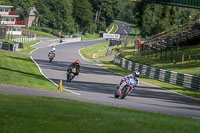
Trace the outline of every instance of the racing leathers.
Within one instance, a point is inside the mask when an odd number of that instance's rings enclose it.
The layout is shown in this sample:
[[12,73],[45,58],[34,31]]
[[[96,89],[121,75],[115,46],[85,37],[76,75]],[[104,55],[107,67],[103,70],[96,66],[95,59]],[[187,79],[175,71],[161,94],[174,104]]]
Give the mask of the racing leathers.
[[79,75],[80,69],[80,65],[76,66],[78,65],[75,65],[75,63],[73,63],[70,65],[69,66],[67,70],[67,72],[71,71],[72,68],[75,68],[76,70],[76,71],[75,75]]
[[139,78],[134,75],[135,74],[131,74],[126,76],[122,79],[121,80],[119,84],[118,84],[116,88],[119,89],[120,85],[123,83],[126,78],[131,78],[135,80],[137,85],[139,85]]

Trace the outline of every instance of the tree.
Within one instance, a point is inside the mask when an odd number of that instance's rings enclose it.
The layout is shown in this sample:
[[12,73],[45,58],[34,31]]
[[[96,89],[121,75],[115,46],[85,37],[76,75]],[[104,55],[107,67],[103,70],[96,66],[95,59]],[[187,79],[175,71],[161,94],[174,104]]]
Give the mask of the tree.
[[5,4],[4,0],[0,0],[0,4],[4,5]]
[[74,7],[73,14],[74,19],[75,17],[75,22],[79,25],[80,29],[84,32],[83,33],[90,31],[92,31],[94,30],[90,30],[94,28],[91,26],[95,26],[93,25],[94,23],[93,19],[94,13],[93,15],[92,8],[93,10],[91,3],[87,0],[74,0],[73,7]]
[[122,4],[121,0],[111,0],[113,1],[109,0],[90,0],[90,1],[92,5],[94,14],[95,14],[94,19],[96,25],[97,23],[97,29],[98,31],[102,30],[104,31],[108,25],[110,25],[113,21],[113,19],[119,15],[121,2]]
[[47,0],[49,1],[44,0],[40,0],[37,5],[37,9],[40,15],[39,18],[39,22],[40,26],[48,27],[53,29],[57,29],[64,32],[69,33],[73,33],[74,31],[74,20],[72,16],[73,9],[72,0]]

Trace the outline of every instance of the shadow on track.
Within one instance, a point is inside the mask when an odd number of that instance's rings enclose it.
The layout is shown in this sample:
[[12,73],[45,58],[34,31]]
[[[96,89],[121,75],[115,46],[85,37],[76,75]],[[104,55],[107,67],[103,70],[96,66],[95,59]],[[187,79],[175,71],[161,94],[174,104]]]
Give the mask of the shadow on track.
[[[145,87],[139,86],[141,87],[137,87],[136,90],[131,93],[128,97],[143,98],[156,99],[159,101],[163,101],[173,103],[187,104],[190,105],[200,106],[200,101],[198,100],[193,99],[185,97],[182,96],[174,93],[166,93],[166,91],[163,91],[155,92],[151,89],[156,90],[154,87]],[[65,86],[70,88],[70,90],[75,91],[84,91],[97,93],[110,94],[114,95],[116,84],[101,83],[91,82],[79,81],[73,80],[73,81],[69,83],[64,80],[63,79],[63,84],[64,88]],[[58,79],[50,79],[52,80],[58,84],[60,80]],[[160,90],[159,87],[157,90]],[[147,104],[149,104],[148,102]],[[159,104],[158,106],[160,106]],[[168,95],[169,94],[171,95]]]
[[[36,59],[35,60],[39,65],[42,69],[49,69],[62,71],[66,72],[66,71],[68,67],[72,62],[68,62],[56,61],[52,61],[50,64],[48,60],[44,60]],[[106,75],[117,75],[119,74],[112,73],[108,70],[98,66],[94,64],[91,65],[85,64],[84,63],[79,65],[81,66],[80,68],[80,72],[82,73],[91,74]]]

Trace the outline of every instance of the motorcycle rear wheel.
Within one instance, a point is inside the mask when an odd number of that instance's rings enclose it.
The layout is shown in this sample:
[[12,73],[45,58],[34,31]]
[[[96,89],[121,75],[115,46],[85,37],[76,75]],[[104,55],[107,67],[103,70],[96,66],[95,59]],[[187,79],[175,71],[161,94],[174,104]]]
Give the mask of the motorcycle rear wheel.
[[114,95],[115,98],[119,98],[119,96],[116,91]]

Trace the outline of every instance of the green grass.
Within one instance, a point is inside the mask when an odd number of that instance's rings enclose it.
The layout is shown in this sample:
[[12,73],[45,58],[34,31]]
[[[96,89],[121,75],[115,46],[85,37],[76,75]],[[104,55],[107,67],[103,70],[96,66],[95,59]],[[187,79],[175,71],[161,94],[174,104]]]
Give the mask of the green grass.
[[86,34],[81,36],[83,41],[87,41],[101,38],[99,34],[96,33],[92,34],[86,33]]
[[42,89],[47,90],[57,91],[57,87],[52,83],[45,78],[40,72],[37,67],[34,63],[29,56],[16,54],[15,53],[0,51],[0,84],[14,85],[19,86],[34,88]]
[[36,48],[31,47],[31,45],[33,45],[41,41],[39,40],[33,40],[35,41],[23,42],[24,46],[23,50],[21,47],[19,50],[21,52],[29,53],[30,52]]
[[7,42],[11,44],[15,44],[16,43],[7,39],[0,39],[0,42]]
[[100,43],[96,45],[91,46],[81,50],[81,54],[85,57],[89,59],[93,59],[97,58],[104,57],[108,48],[109,42],[103,42],[105,43]]
[[127,24],[133,27],[135,26],[135,24],[128,22],[119,20],[115,20],[113,21],[122,23]]
[[[116,24],[112,23],[108,28],[108,32],[109,31],[112,29],[113,30],[109,33],[112,34],[113,34],[117,31],[118,27]],[[113,29],[112,28],[112,26],[114,26]]]
[[49,33],[44,32],[40,31],[33,30],[25,28],[24,27],[24,31],[30,31],[36,33],[36,36],[45,37],[57,38],[59,38]]
[[0,133],[14,133],[56,133],[54,132],[63,133],[116,133],[116,132],[123,133],[161,133],[196,133],[200,132],[200,120],[196,119],[188,118],[177,116],[171,116],[162,114],[139,111],[114,107],[110,107],[98,105],[87,103],[79,102],[71,100],[61,99],[42,97],[22,96],[10,95],[4,95],[0,94]]
[[107,28],[108,31],[110,31],[114,25],[114,23],[111,23]]

